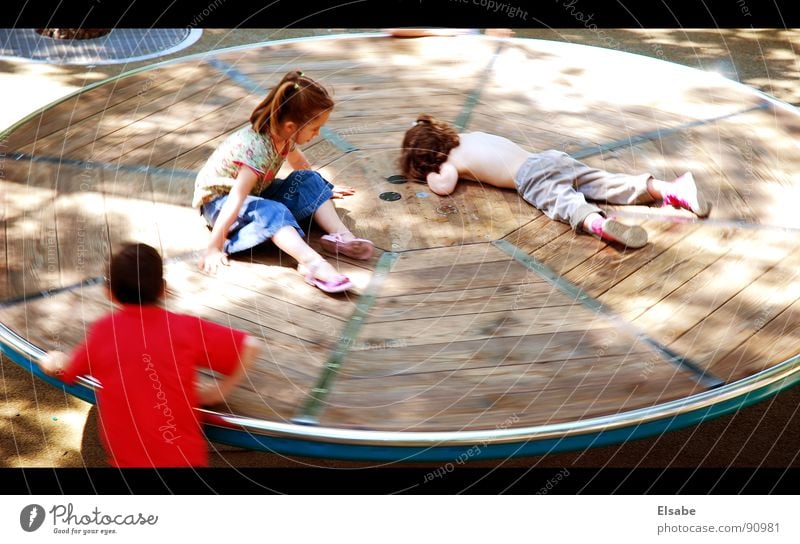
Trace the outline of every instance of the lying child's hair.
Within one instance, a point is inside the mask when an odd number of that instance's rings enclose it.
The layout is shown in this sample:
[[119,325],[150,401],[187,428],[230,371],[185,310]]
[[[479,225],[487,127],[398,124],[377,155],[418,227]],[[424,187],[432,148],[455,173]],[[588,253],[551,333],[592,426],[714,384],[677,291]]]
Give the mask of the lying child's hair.
[[304,76],[302,72],[296,70],[287,73],[254,110],[250,117],[250,122],[254,131],[262,134],[277,133],[280,123],[290,121],[302,126],[308,123],[325,111],[332,109],[335,104],[328,91],[321,85],[312,79]]
[[137,244],[127,244],[117,253],[112,257],[108,282],[110,290],[117,301],[124,304],[154,304],[162,294],[163,286],[163,261],[158,251],[149,245],[139,243]]
[[459,135],[449,124],[439,121],[430,115],[422,114],[417,119],[416,124],[405,133],[398,165],[401,171],[408,179],[424,183],[429,172],[439,172],[440,165],[446,161],[450,151],[459,145]]

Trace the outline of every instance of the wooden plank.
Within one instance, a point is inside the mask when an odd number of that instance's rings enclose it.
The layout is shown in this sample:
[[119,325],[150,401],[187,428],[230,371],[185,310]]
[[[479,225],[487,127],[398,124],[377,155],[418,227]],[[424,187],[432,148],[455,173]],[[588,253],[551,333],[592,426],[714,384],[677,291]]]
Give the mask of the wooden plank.
[[[321,246],[321,236],[326,233],[315,224],[313,224],[307,230],[306,243],[313,249],[327,260],[341,273],[349,276],[356,284],[359,290],[365,288],[368,280],[372,275],[378,262],[384,253],[382,249],[376,247],[371,257],[365,260],[354,259],[343,255],[329,252]],[[255,255],[254,262],[262,262],[260,255]]]
[[[644,329],[657,340],[668,345],[707,317],[795,249],[793,245],[787,244],[783,233],[763,230],[750,233],[740,232],[732,241],[728,252],[709,266],[696,274],[633,321],[638,326]],[[712,345],[722,333],[714,331],[710,335]],[[690,337],[688,346],[695,350]]]
[[[48,156],[73,156],[84,159],[87,149],[92,149],[96,142],[136,121],[154,113],[175,101],[177,97],[189,95],[211,85],[203,72],[196,63],[177,65],[168,77],[157,70],[148,74],[150,81],[166,79],[162,84],[148,86],[144,83],[140,92],[107,108],[99,105],[97,113],[74,122],[68,116],[64,116],[61,128],[45,137],[41,137],[21,150],[32,154]],[[85,100],[93,101],[94,90],[85,93]]]
[[[621,252],[617,249],[610,246],[605,248],[584,261],[564,275],[565,279],[575,284],[592,297],[597,298],[664,252],[693,231],[692,227],[680,228],[673,223],[661,221],[645,221],[640,225],[648,231],[649,243],[638,251]],[[625,219],[627,224],[636,224],[639,222]]]
[[[506,78],[498,80],[511,92],[527,93],[533,99],[537,99],[537,109],[565,108],[571,105],[570,97],[580,101],[581,111],[591,113],[602,107],[614,112],[623,103],[627,112],[634,112],[645,119],[651,116],[663,121],[668,126],[694,120],[722,115],[757,105],[761,99],[755,94],[745,93],[723,80],[714,80],[702,72],[691,73],[677,66],[672,67],[645,57],[629,57],[624,64],[626,72],[634,71],[638,77],[635,83],[621,91],[618,86],[609,84],[610,73],[608,67],[620,62],[614,51],[599,48],[573,47],[564,44],[554,49],[550,43],[533,40],[514,40],[507,45],[509,52],[517,51],[516,57],[509,54],[506,58],[507,64],[500,64],[497,68],[498,75],[506,74]],[[681,85],[675,85],[675,80],[681,80]],[[580,95],[576,95],[575,89],[580,89]]]
[[69,125],[77,123],[96,115],[125,101],[148,92],[151,89],[169,81],[169,78],[153,78],[153,71],[145,74],[138,74],[123,78],[84,92],[42,112],[37,116],[18,127],[8,138],[9,149],[18,151],[29,146],[34,142],[49,136]]
[[[195,147],[189,148],[187,143],[182,152],[163,162],[156,166],[177,168],[185,170],[199,171],[213,152],[222,142],[229,135],[242,126],[239,125],[224,132],[215,137],[197,144]],[[216,133],[218,129],[215,128],[210,131],[209,135]]]
[[265,306],[274,305],[282,310],[264,308],[263,312],[273,312],[282,313],[288,305],[294,305],[298,311],[305,310],[314,324],[311,328],[320,328],[319,322],[326,322],[329,329],[333,323],[347,321],[354,310],[357,300],[353,297],[341,297],[327,296],[315,288],[305,283],[301,275],[291,268],[275,259],[270,261],[248,261],[235,260],[227,267],[221,267],[215,276],[202,273],[193,259],[167,265],[166,276],[170,290],[190,299],[190,294],[200,292],[207,293],[209,302],[214,299],[217,305],[224,306],[228,289],[237,294],[237,300],[251,300],[260,313],[263,300]]
[[535,218],[514,231],[502,238],[529,254],[533,253],[553,240],[563,235],[571,230],[569,225],[556,221],[550,219],[537,210]]
[[167,300],[167,307],[174,311],[190,313],[229,326],[246,331],[264,340],[266,348],[242,382],[234,391],[228,400],[226,409],[233,414],[276,421],[286,421],[299,409],[307,393],[314,384],[329,355],[328,347],[310,342],[290,334],[284,334],[272,327],[281,324],[275,321],[265,324],[255,323],[236,314],[209,307],[192,293],[176,297],[174,293]]
[[[424,241],[429,232],[421,228],[413,217],[416,206],[433,205],[415,194],[420,188],[409,184],[395,185],[388,182],[387,177],[394,174],[395,149],[387,151],[365,152],[361,151],[351,152],[321,169],[321,173],[332,183],[353,186],[357,192],[346,199],[334,203],[342,220],[349,229],[360,236],[372,240],[375,245],[385,250],[406,250],[429,244]],[[395,192],[402,195],[401,199],[396,201],[381,200],[380,195],[385,192]],[[347,140],[352,143],[349,135]]]
[[384,342],[390,339],[403,345],[419,345],[472,340],[506,336],[517,336],[565,331],[590,330],[607,327],[607,321],[581,305],[577,304],[572,306],[563,306],[484,313],[467,316],[460,315],[445,317],[394,320],[390,322],[367,323],[363,326],[358,341],[372,344]]
[[560,304],[567,306],[574,302],[563,296],[560,290],[531,272],[529,282],[512,285],[500,285],[493,287],[470,289],[459,291],[436,291],[428,293],[378,297],[375,306],[370,310],[369,322],[374,323],[402,319],[443,317],[535,308]]
[[652,354],[652,348],[637,338],[611,327],[592,330],[574,331],[558,331],[547,333],[420,345],[407,345],[396,339],[392,338],[377,342],[367,340],[354,342],[347,356],[346,369],[348,376],[353,378],[386,377],[404,374],[433,373],[448,373],[471,369],[491,369],[501,366],[540,365],[557,373],[570,364],[569,360],[595,357]]
[[14,297],[60,286],[60,271],[54,203],[56,175],[56,169],[50,165],[30,163],[26,161],[6,161],[4,191],[7,196],[6,236],[7,240],[6,252],[9,265],[9,296]]
[[[170,271],[167,279],[169,292],[182,298],[192,298],[198,291],[203,293],[203,306],[234,314],[260,327],[268,327],[288,335],[330,348],[335,344],[344,326],[344,321],[352,311],[352,302],[345,300],[337,301],[341,304],[334,307],[333,301],[325,300],[316,304],[317,308],[304,308],[291,296],[274,297],[264,294],[263,290],[275,290],[275,285],[252,278],[252,283],[246,287],[232,283],[228,274],[225,279],[210,277],[196,270],[196,265],[192,262],[170,267]],[[305,293],[299,279],[296,291],[304,294],[306,299],[310,298],[312,286],[306,286]],[[334,308],[335,313],[320,313],[322,305]]]
[[630,321],[634,319],[719,259],[730,250],[730,239],[748,235],[732,227],[722,227],[704,224],[699,228],[685,224],[677,224],[677,230],[689,229],[691,233],[658,255],[655,259],[645,264],[641,268],[618,283],[599,297],[599,301],[607,306],[618,315]]
[[17,304],[0,310],[0,321],[34,345],[46,351],[57,350],[68,352],[79,343],[83,341],[91,324],[112,309],[113,305],[105,296],[105,288],[99,285],[84,287],[78,287],[70,291],[46,297],[31,298],[24,303]]
[[[240,90],[228,91],[233,97],[219,96],[209,100],[205,92],[181,100],[177,98],[160,111],[155,112],[97,140],[93,153],[97,160],[109,162],[119,161],[124,164],[161,164],[171,159],[187,147],[191,148],[194,141],[208,139],[232,128],[237,118],[246,121],[249,113],[242,110],[241,100],[235,96]],[[192,135],[184,141],[184,135]]]
[[478,264],[499,261],[508,261],[508,255],[487,243],[478,243],[457,246],[434,248],[402,252],[392,267],[392,273],[405,272],[439,266],[444,262],[456,267],[471,264]]
[[105,197],[100,193],[101,175],[99,169],[92,167],[92,163],[88,163],[82,168],[63,166],[57,170],[55,212],[57,242],[60,259],[61,279],[63,285],[71,285],[89,278],[107,275],[107,268],[111,253],[105,209]]
[[426,430],[491,429],[557,423],[620,413],[631,409],[648,407],[701,391],[700,387],[685,374],[668,364],[609,357],[602,360],[570,361],[565,369],[569,376],[562,380],[537,377],[521,368],[489,386],[483,387],[491,378],[479,373],[464,376],[464,372],[435,377],[428,383],[419,383],[419,374],[403,384],[403,376],[374,379],[340,379],[329,401],[329,406],[320,419],[321,424],[389,430]]
[[[241,99],[230,101],[226,98],[215,99],[214,102],[222,102],[223,106],[217,104],[200,107],[193,103],[186,101],[174,105],[164,112],[160,120],[155,118],[147,118],[146,125],[156,123],[158,128],[154,131],[142,130],[135,133],[133,126],[124,141],[124,147],[118,150],[118,155],[110,157],[110,161],[118,161],[124,164],[169,165],[178,157],[214,139],[221,134],[226,134],[239,127],[244,123],[237,123],[237,118],[245,122],[250,112]],[[97,156],[105,158],[101,153]]]
[[[741,290],[679,337],[669,346],[678,352],[691,353],[693,361],[702,366],[721,371],[725,377],[737,376],[737,370],[716,363],[721,360],[729,360],[728,355],[747,342],[749,338],[800,299],[800,284],[797,280],[800,267],[800,258],[793,240],[787,238],[785,242],[788,252],[787,257],[771,267],[768,261],[753,269],[747,268],[742,272],[735,262],[720,272],[720,278],[726,286],[731,282],[721,274],[739,276],[742,282],[752,280]],[[778,363],[783,359],[775,359],[770,361],[762,361],[765,366]],[[762,275],[754,277],[761,269],[767,269]],[[752,258],[757,260],[764,258],[761,254]]]
[[[247,124],[247,120],[252,110],[259,102],[251,96],[229,104],[197,118],[177,129],[160,137],[174,139],[178,146],[165,149],[159,147],[154,140],[149,147],[154,151],[148,163],[163,166],[169,166],[197,171],[226,136]],[[301,148],[314,167],[326,164],[332,159],[343,155],[342,151],[332,146],[323,139],[319,138]],[[342,130],[345,136],[349,127]],[[334,117],[338,117],[338,112],[334,110]]]
[[304,146],[300,146],[303,153],[311,165],[312,169],[319,170],[323,167],[326,166],[335,160],[344,156],[345,152],[337,147],[329,141],[321,138],[318,138]]
[[[601,241],[595,237],[584,232],[577,232],[570,230],[530,254],[536,259],[543,263],[557,274],[563,275],[609,245],[605,242]],[[631,250],[620,250],[626,252]]]
[[466,289],[495,288],[500,285],[528,284],[538,279],[524,267],[511,260],[462,265],[455,267],[451,265],[441,266],[418,270],[410,270],[402,272],[392,272],[387,278],[380,292],[380,297],[391,297],[405,295],[450,291],[455,292]]
[[148,244],[160,251],[163,258],[169,258],[174,256],[161,245],[155,213],[151,180],[147,173],[140,173],[113,171],[98,169],[101,189],[104,199],[104,208],[108,232],[108,239],[114,252],[124,243],[134,242]]
[[[481,131],[506,137],[530,152],[540,152],[551,149],[557,149],[568,153],[607,142],[608,140],[590,138],[586,133],[585,126],[578,130],[576,116],[560,111],[540,110],[534,102],[523,107],[518,103],[509,103],[507,99],[501,97],[505,94],[501,89],[497,90],[496,83],[486,90],[480,102],[476,105],[466,131]],[[534,115],[529,114],[531,110],[536,111]]]
[[800,342],[800,301],[795,301],[791,306],[772,319],[765,322],[756,321],[757,331],[730,352],[712,362],[709,366],[709,370],[729,382],[741,379],[774,366],[797,355]]

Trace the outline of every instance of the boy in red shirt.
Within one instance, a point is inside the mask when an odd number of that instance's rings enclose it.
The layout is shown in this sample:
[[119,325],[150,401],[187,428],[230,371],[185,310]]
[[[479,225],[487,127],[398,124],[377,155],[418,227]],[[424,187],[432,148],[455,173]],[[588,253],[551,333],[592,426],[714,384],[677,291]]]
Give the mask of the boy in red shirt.
[[[74,349],[70,356],[56,351],[47,354],[41,364],[44,371],[72,384],[78,375],[90,374],[103,385],[96,391],[101,437],[111,465],[117,467],[208,467],[207,445],[194,406],[220,403],[261,351],[262,341],[243,332],[192,316],[172,313],[156,305],[164,292],[163,263],[158,251],[144,244],[129,244],[112,258],[107,293],[121,308],[93,323],[85,341]],[[197,390],[196,372],[199,367],[209,368],[226,376],[218,385]]]

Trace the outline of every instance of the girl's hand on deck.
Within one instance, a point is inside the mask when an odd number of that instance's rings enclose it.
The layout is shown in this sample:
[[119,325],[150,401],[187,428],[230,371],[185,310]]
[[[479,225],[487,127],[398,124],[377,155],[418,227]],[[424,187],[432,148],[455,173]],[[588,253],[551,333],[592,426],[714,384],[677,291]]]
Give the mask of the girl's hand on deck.
[[228,266],[229,262],[226,254],[219,250],[213,249],[215,250],[208,250],[204,256],[199,260],[199,268],[203,271],[210,274],[214,274],[220,265]]
[[332,190],[333,192],[333,197],[334,199],[352,195],[355,193],[355,188],[346,186],[335,185]]

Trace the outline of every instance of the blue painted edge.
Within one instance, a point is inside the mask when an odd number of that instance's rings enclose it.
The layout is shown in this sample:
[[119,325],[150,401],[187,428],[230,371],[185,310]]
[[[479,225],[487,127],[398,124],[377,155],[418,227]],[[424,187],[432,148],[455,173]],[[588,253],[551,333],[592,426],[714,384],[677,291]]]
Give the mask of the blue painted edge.
[[800,372],[791,376],[738,397],[674,417],[622,428],[568,437],[501,444],[477,444],[470,446],[414,447],[339,444],[331,442],[320,442],[260,435],[238,429],[209,425],[204,426],[208,440],[220,443],[253,450],[279,454],[332,459],[386,462],[438,462],[460,465],[469,461],[546,455],[613,445],[654,436],[694,425],[732,413],[768,398],[800,382]]
[[[471,446],[415,447],[338,444],[256,434],[241,428],[228,428],[205,423],[204,430],[207,438],[215,442],[258,451],[288,455],[333,459],[385,462],[434,462],[463,464],[467,461],[545,455],[612,445],[645,438],[698,424],[736,411],[768,398],[800,382],[800,373],[794,373],[788,377],[745,394],[710,406],[676,416],[627,427],[567,437],[500,444],[479,443]],[[45,382],[89,403],[96,404],[94,391],[82,385],[69,385],[42,372],[38,365],[1,343],[0,350],[9,359]]]
[[30,359],[22,355],[11,349],[4,344],[0,342],[0,351],[9,359],[45,382],[74,396],[89,403],[96,404],[96,398],[93,390],[85,386],[77,384],[67,384],[60,380],[44,373],[39,366]]

